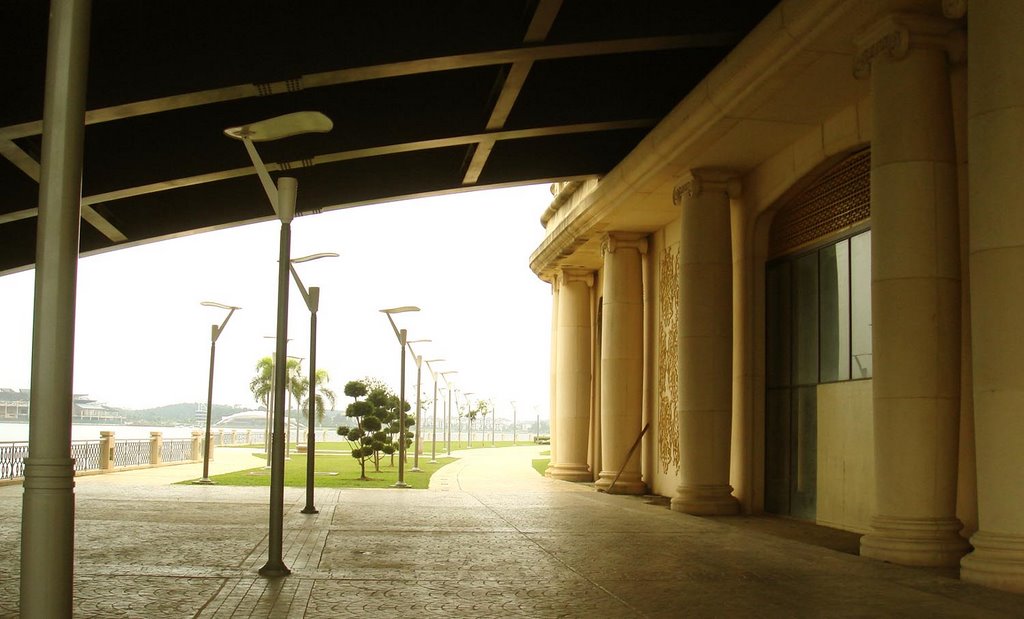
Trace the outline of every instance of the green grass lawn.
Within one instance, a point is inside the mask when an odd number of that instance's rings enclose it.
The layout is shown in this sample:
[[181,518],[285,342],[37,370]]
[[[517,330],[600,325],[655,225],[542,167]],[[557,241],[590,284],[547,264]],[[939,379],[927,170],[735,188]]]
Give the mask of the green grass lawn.
[[533,467],[539,474],[543,476],[549,464],[550,460],[548,457],[544,459],[535,459],[531,461]]
[[[317,455],[316,460],[316,469],[315,486],[321,488],[381,488],[390,486],[396,483],[398,475],[397,455],[393,466],[389,457],[382,458],[379,472],[374,471],[372,463],[368,462],[366,474],[368,481],[359,480],[360,470],[358,461],[348,455]],[[270,470],[261,465],[255,468],[221,475],[210,476],[216,484],[239,486],[270,486]],[[410,457],[405,469],[405,482],[415,489],[426,489],[431,475],[442,466],[453,461],[455,458],[439,458],[437,463],[431,465],[426,458],[420,457],[420,472],[411,472],[413,459]],[[285,485],[293,487],[306,487],[306,468],[307,460],[305,454],[292,454],[290,459],[285,462]]]
[[[348,442],[343,440],[335,441],[324,441],[318,440],[316,443],[317,450],[332,451],[350,451],[350,446]],[[494,447],[528,446],[535,444],[531,441],[525,440],[520,440],[514,443],[511,441],[495,441]],[[482,442],[476,437],[472,444],[474,448],[485,447],[490,448],[492,445],[489,438]],[[453,450],[468,448],[467,442],[464,440],[460,442],[453,440],[452,447]],[[426,439],[423,443],[423,451],[421,455],[430,455],[432,442]],[[437,443],[437,454],[445,453],[445,443],[440,440]],[[225,445],[224,448],[237,447],[252,447],[243,445]]]
[[[499,448],[517,446],[525,446],[534,445],[533,441],[524,440],[520,440],[514,443],[511,441],[495,441],[493,446]],[[491,448],[492,444],[489,438],[482,442],[476,437],[472,443],[472,448],[480,448],[482,447]],[[452,445],[453,450],[470,448],[465,440],[460,442],[453,440]],[[429,454],[431,450],[431,441],[426,439],[423,443],[423,452]],[[437,442],[437,453],[443,453],[445,449],[445,443],[439,439]]]

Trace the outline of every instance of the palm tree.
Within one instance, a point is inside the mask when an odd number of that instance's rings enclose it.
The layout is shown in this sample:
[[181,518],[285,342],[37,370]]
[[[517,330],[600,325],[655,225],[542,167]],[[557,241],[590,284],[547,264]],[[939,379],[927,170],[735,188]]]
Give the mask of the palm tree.
[[257,373],[250,381],[249,388],[257,402],[267,408],[264,439],[268,462],[270,457],[270,404],[273,393],[274,362],[272,356],[266,356],[259,359],[255,367]]
[[[316,388],[315,401],[316,421],[322,423],[327,409],[333,410],[336,403],[336,395],[327,385],[330,379],[329,374],[326,369],[317,369],[316,374]],[[303,410],[308,412],[309,402],[308,394],[309,388],[309,381],[308,377],[303,377],[303,391],[304,399],[302,406]]]
[[[301,402],[308,387],[308,380],[302,375],[301,364],[301,359],[295,358],[288,358],[286,364],[286,391],[289,397],[288,405],[287,418],[286,435],[290,437],[290,432],[292,403],[293,397],[295,402]],[[298,423],[296,423],[296,445],[299,441],[299,434]],[[290,451],[290,439],[285,443],[288,448],[285,452]]]
[[269,409],[270,399],[272,395],[273,371],[274,365],[272,357],[266,356],[259,359],[255,367],[256,371],[256,375],[252,378],[249,384],[249,388],[258,404],[261,404]]

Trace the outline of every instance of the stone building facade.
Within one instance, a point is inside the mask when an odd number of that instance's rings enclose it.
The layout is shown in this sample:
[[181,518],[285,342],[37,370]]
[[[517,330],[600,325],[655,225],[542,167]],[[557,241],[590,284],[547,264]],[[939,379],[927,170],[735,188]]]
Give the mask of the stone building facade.
[[542,220],[547,235],[531,257],[532,270],[552,285],[552,478],[595,483],[610,491],[669,495],[673,510],[693,514],[776,513],[863,533],[861,554],[906,565],[959,566],[963,580],[1024,592],[1024,374],[1019,361],[1024,339],[1024,70],[1018,61],[1024,27],[1024,4],[994,0],[821,0],[782,3],[607,176],[554,186],[555,199]]

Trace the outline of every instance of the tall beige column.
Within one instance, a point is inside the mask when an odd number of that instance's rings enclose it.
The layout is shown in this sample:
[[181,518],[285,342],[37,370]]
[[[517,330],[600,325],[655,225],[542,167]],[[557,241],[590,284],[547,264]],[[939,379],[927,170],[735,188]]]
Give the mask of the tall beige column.
[[947,48],[956,25],[948,20],[920,15],[894,15],[879,22],[865,38],[856,69],[871,76],[873,127],[871,182],[872,224],[872,302],[874,372],[873,389],[877,512],[871,520],[872,531],[861,540],[861,555],[907,565],[956,566],[967,548],[956,513],[960,367],[960,274],[956,164]]
[[739,186],[732,174],[714,170],[696,170],[674,191],[674,201],[681,206],[679,350],[679,428],[681,455],[681,483],[671,503],[672,510],[699,515],[728,514],[737,513],[739,505],[729,484],[732,410],[732,278],[730,197],[737,195]]
[[552,463],[546,472],[553,478],[570,481],[593,481],[593,475],[588,464],[588,451],[591,379],[591,338],[590,289],[593,285],[593,275],[588,271],[564,269],[558,274],[559,294],[557,311],[556,376],[556,433],[552,438]]
[[1024,25],[1024,3],[999,0],[971,0],[969,5],[968,59],[968,108],[970,211],[971,225],[970,252],[973,352],[973,371],[979,531],[970,538],[975,550],[962,561],[961,578],[969,581],[1024,593],[1024,372],[1021,367],[1024,344],[1024,146],[1024,67],[1020,62],[1020,43]]
[[612,492],[626,494],[642,494],[647,490],[641,472],[641,455],[639,447],[627,458],[642,429],[643,381],[644,359],[642,255],[647,251],[646,235],[616,233],[605,236],[603,242],[604,272],[602,304],[601,389],[601,470],[596,484],[599,489],[607,489],[618,475]]
[[[551,280],[552,297],[551,334],[549,360],[549,439],[556,435],[557,385],[557,334],[559,287],[557,275]],[[548,470],[544,472],[548,473],[552,463],[557,462],[556,446],[552,440],[550,445]],[[540,430],[538,417],[536,431],[539,436]]]

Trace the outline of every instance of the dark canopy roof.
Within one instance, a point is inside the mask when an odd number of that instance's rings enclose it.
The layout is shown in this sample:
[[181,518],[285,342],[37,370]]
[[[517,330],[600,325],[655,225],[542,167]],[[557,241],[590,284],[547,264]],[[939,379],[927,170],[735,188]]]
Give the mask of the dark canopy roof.
[[[223,129],[298,110],[320,110],[334,121],[334,131],[257,145],[272,171],[285,169],[299,180],[299,213],[418,195],[605,174],[765,16],[777,0],[370,0],[348,1],[243,0],[93,0],[83,191],[82,253],[268,218],[274,215],[242,145],[224,135]],[[6,85],[0,108],[0,274],[34,263],[48,3],[38,0],[1,1],[0,67]]]

